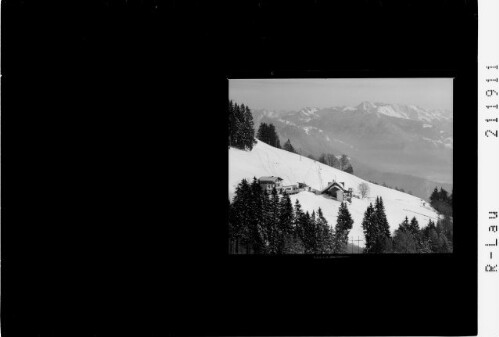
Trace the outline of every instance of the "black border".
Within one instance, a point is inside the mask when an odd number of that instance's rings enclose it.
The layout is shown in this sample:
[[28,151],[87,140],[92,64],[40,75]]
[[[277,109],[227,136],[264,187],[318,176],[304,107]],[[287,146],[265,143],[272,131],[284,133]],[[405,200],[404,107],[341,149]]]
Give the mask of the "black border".
[[[2,334],[22,336],[151,334],[185,335],[476,335],[477,243],[476,213],[477,141],[477,1],[414,0],[284,1],[254,0],[218,2],[199,1],[109,0],[100,2],[74,1],[62,3],[19,1],[2,1],[2,258]],[[412,264],[395,265],[396,260],[363,259],[362,267],[348,259],[302,261],[253,257],[228,258],[225,233],[227,196],[226,133],[227,77],[252,77],[350,77],[359,72],[382,76],[454,76],[455,215],[463,214],[453,256],[439,256],[423,263],[420,257],[409,258]],[[200,182],[204,187],[198,190],[185,189],[186,181]]]

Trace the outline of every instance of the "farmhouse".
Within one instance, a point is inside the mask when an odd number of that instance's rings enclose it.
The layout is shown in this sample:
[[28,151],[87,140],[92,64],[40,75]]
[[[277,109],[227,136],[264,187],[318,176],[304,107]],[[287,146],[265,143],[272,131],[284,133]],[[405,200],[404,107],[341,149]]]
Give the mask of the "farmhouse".
[[352,193],[352,189],[345,189],[344,185],[344,181],[339,183],[333,180],[333,182],[330,182],[327,187],[323,189],[320,193],[329,196],[338,201],[342,202],[345,200],[350,201],[351,199]]
[[273,176],[263,176],[265,177],[260,177],[258,180],[261,188],[266,191],[270,193],[274,187],[275,187],[278,193],[281,193],[283,188],[282,185],[282,178]]
[[303,191],[311,191],[311,187],[304,183],[298,183],[298,188]]
[[288,186],[283,186],[283,190],[282,188],[283,193],[292,194],[294,194],[300,192],[300,188],[299,190],[298,185],[286,185]]

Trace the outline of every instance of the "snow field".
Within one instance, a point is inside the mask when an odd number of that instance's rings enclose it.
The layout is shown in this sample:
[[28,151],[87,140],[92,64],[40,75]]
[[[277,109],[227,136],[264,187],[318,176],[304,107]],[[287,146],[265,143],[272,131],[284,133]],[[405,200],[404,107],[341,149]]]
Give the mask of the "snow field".
[[[315,189],[320,190],[326,187],[328,183],[334,180],[345,183],[345,189],[352,188],[354,193],[358,195],[358,187],[360,183],[366,183],[369,187],[368,197],[363,199],[352,198],[352,203],[346,203],[354,221],[353,227],[349,234],[349,238],[365,240],[361,225],[364,213],[371,202],[374,204],[376,196],[382,196],[386,213],[392,234],[407,215],[410,220],[414,215],[418,221],[420,227],[425,227],[430,219],[436,221],[439,215],[423,200],[417,197],[379,185],[373,184],[353,175],[328,166],[303,156],[272,147],[258,140],[252,151],[245,151],[233,148],[229,148],[229,197],[232,201],[236,187],[242,179],[247,179],[250,184],[254,177],[258,178],[262,176],[280,176],[283,180],[283,185],[297,184],[299,182],[303,182]],[[329,224],[334,227],[341,202],[308,192],[301,192],[290,196],[293,203],[298,199],[304,211],[316,211],[320,207]],[[358,244],[363,248],[365,241]]]

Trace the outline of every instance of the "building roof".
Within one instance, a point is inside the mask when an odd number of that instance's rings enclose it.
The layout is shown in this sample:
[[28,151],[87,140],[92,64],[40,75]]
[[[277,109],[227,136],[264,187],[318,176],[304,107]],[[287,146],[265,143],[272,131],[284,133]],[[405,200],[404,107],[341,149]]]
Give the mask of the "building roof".
[[264,176],[259,178],[259,182],[272,182],[274,183],[278,181],[282,181],[283,179],[279,177],[271,176]]
[[327,187],[322,190],[321,189],[321,193],[324,193],[329,190],[335,187],[343,191],[347,191],[346,190],[342,185],[337,182],[330,183]]

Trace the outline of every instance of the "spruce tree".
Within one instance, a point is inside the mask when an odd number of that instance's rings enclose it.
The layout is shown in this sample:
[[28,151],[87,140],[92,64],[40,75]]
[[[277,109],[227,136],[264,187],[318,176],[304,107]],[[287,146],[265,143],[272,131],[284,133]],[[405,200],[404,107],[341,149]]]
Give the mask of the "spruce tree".
[[293,225],[294,219],[293,210],[293,206],[288,194],[284,194],[281,199],[279,205],[278,230],[279,235],[277,241],[278,253],[283,253],[284,251],[286,239],[290,240],[293,233]]
[[404,230],[399,227],[394,233],[393,244],[393,248],[394,252],[399,253],[416,253],[417,250],[416,243],[413,238],[409,231]]
[[438,253],[439,251],[439,237],[437,232],[435,228],[433,227],[432,229],[431,227],[428,233],[428,242],[432,252],[434,253]]
[[382,253],[390,251],[391,241],[391,236],[388,222],[386,216],[383,201],[381,197],[377,197],[371,218],[369,223],[371,227],[369,233],[369,247],[366,252],[373,253]]
[[310,225],[311,237],[312,245],[311,249],[315,254],[319,254],[321,250],[322,240],[322,233],[319,229],[319,224],[318,226],[315,211],[313,211],[310,218]]
[[365,247],[363,251],[365,253],[372,253],[376,245],[377,233],[376,229],[375,216],[375,212],[374,208],[371,203],[366,210],[364,214],[362,225],[363,230],[365,238]]
[[244,127],[243,131],[244,145],[245,149],[247,149],[252,150],[253,146],[255,143],[254,137],[255,135],[253,119],[250,108],[246,106],[242,109],[244,109]]
[[234,104],[232,100],[230,100],[228,106],[228,143],[229,147],[233,145],[232,143],[234,138],[235,123],[234,108]]
[[301,208],[301,204],[300,204],[298,199],[296,199],[294,209],[294,235],[300,237],[300,239],[303,235],[302,218],[304,214]]
[[279,138],[276,132],[275,127],[273,124],[269,124],[269,132],[270,140],[269,138],[270,143],[269,144],[277,148],[281,148]]
[[339,209],[335,229],[334,252],[337,253],[345,253],[348,243],[348,234],[352,227],[353,223],[350,213],[345,202],[342,202]]
[[261,123],[257,132],[257,134],[256,138],[261,141],[267,143],[268,141],[266,137],[267,124],[265,123]]
[[302,215],[300,221],[300,225],[302,229],[302,234],[301,238],[305,247],[305,254],[313,254],[315,251],[315,224],[312,219],[308,211]]
[[380,196],[376,198],[375,209],[375,213],[378,229],[379,227],[379,232],[387,237],[390,237],[390,228],[387,219],[384,206],[383,200],[381,196]]
[[285,143],[283,147],[283,149],[289,152],[295,153],[295,150],[291,143],[289,139],[285,142]]
[[263,238],[264,246],[261,252],[267,254],[271,253],[271,247],[270,247],[272,236],[272,215],[270,201],[270,197],[266,190],[261,190],[261,198],[262,202],[261,207],[262,213],[261,222],[262,234]]
[[275,254],[279,253],[280,247],[280,242],[282,235],[279,224],[279,197],[277,191],[274,187],[270,196],[269,205],[269,220],[267,223],[268,228],[269,246],[269,251],[271,254]]
[[244,149],[244,137],[243,133],[244,119],[244,115],[242,111],[240,106],[236,103],[234,106],[234,138],[232,142],[234,147],[241,149]]
[[230,219],[232,225],[232,229],[230,235],[232,240],[234,241],[236,253],[242,252],[243,245],[246,248],[246,252],[248,252],[252,243],[251,231],[252,219],[251,207],[252,195],[251,187],[250,186],[246,179],[243,179],[236,188],[231,210]]
[[327,221],[323,215],[321,208],[319,208],[317,214],[317,220],[316,220],[318,236],[318,253],[324,254],[331,253],[333,249],[333,245],[334,241],[333,234]]
[[264,221],[263,212],[263,202],[264,202],[262,190],[260,186],[255,176],[251,185],[251,201],[249,202],[250,212],[250,230],[249,230],[251,239],[252,247],[255,254],[265,253],[266,244],[265,241],[265,232],[263,228]]
[[418,222],[416,218],[414,217],[413,217],[410,222],[409,226],[408,227],[410,232],[414,235],[416,235],[420,230]]
[[430,197],[430,202],[433,206],[433,203],[439,200],[439,194],[437,188],[438,187],[435,187]]

